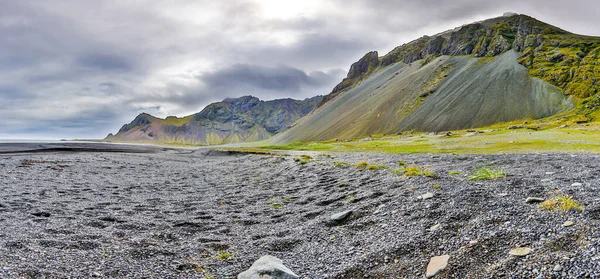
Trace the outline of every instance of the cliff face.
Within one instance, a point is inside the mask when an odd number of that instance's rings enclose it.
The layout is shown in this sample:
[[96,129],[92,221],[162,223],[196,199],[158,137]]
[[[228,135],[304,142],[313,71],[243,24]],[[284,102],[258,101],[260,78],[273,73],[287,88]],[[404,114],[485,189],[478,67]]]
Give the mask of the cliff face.
[[229,99],[209,105],[200,112],[183,118],[171,117],[164,119],[157,118],[145,113],[139,115],[130,123],[123,126],[116,135],[108,136],[105,140],[114,141],[153,141],[192,144],[217,144],[264,140],[290,127],[294,122],[312,111],[323,97],[319,96],[303,100],[283,99],[268,101],[262,101],[255,97],[248,96],[237,98]]

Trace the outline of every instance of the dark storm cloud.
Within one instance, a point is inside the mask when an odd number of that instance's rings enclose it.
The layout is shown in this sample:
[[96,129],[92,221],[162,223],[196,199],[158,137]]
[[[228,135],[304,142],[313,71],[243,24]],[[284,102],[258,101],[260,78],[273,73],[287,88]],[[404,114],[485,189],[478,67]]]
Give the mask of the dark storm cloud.
[[569,31],[591,35],[599,35],[600,18],[596,16],[600,4],[591,1],[573,0],[567,5],[559,0],[501,1],[458,0],[335,0],[325,1],[309,0],[285,2],[264,0],[208,1],[186,0],[124,1],[33,0],[13,1],[0,1],[0,137],[54,135],[58,137],[101,137],[116,130],[139,113],[145,111],[159,116],[176,115],[180,116],[198,111],[211,102],[244,95],[253,95],[265,99],[289,97],[302,98],[326,94],[338,83],[352,64],[369,51],[376,50],[382,55],[396,46],[420,37],[511,11],[530,15]]

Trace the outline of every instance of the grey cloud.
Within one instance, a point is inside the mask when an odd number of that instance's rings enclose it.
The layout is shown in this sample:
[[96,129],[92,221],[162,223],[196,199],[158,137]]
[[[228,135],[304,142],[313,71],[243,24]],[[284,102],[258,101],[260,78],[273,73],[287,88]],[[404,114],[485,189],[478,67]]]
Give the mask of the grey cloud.
[[287,97],[302,98],[329,93],[353,63],[369,51],[376,50],[383,54],[396,46],[421,36],[510,11],[527,14],[573,32],[599,36],[600,19],[596,13],[600,4],[582,0],[571,0],[567,6],[560,0],[516,0],[494,1],[464,0],[333,0],[318,3],[326,7],[311,13],[300,12],[293,18],[264,17],[260,9],[261,1],[154,0],[151,5],[136,1],[23,0],[19,1],[2,1],[0,12],[0,77],[0,136],[8,134],[50,135],[54,133],[57,137],[101,137],[110,131],[114,132],[124,123],[143,111],[163,116],[170,114],[181,116],[198,111],[210,102],[250,94],[265,99]]
[[265,90],[292,93],[296,93],[307,87],[316,88],[326,85],[331,85],[338,77],[333,77],[322,72],[315,72],[308,74],[305,72],[295,68],[287,66],[276,66],[272,67],[256,65],[242,64],[236,64],[221,70],[203,75],[199,78],[211,88],[219,90],[232,90],[248,88],[253,88],[261,90]]

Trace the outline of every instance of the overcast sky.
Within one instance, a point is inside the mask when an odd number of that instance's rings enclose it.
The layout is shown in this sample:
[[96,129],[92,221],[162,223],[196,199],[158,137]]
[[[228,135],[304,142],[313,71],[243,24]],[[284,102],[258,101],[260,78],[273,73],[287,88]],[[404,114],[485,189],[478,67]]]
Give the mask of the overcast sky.
[[298,99],[327,94],[345,75],[350,66],[368,51],[377,50],[382,56],[394,47],[426,34],[430,35],[471,22],[501,15],[509,11],[527,14],[572,32],[589,35],[600,35],[599,1],[582,0],[529,0],[482,1],[478,0],[424,0],[372,1],[368,0],[298,1],[272,0],[253,1],[147,0],[0,0],[0,139],[47,138],[103,138],[144,111],[162,118],[169,115],[184,116],[200,111],[207,104],[229,97],[252,95],[264,99],[285,98],[289,97]]

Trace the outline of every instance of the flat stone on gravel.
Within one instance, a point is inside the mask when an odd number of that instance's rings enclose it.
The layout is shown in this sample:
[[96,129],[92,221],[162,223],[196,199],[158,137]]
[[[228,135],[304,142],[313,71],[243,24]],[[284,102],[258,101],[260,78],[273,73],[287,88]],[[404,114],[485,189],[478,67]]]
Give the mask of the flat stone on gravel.
[[428,199],[433,198],[434,194],[430,192],[428,192],[422,195],[418,196],[417,195],[417,199],[421,200],[425,200]]
[[429,228],[429,231],[432,232],[440,229],[441,228],[441,224],[437,224],[432,226]]
[[269,255],[265,255],[253,263],[251,267],[247,270],[241,273],[236,277],[239,279],[264,279],[268,278],[273,279],[295,279],[300,277],[295,273],[285,266],[281,260],[275,257]]
[[426,277],[429,278],[433,277],[439,273],[441,271],[446,268],[448,263],[449,257],[449,255],[444,255],[440,256],[432,257],[427,267],[426,273]]
[[330,217],[332,221],[341,221],[348,217],[352,212],[351,210],[347,210],[349,211],[345,211],[331,215],[331,217]]
[[583,184],[578,182],[576,182],[570,185],[573,187],[579,187],[583,186]]
[[525,247],[520,247],[518,248],[510,249],[509,254],[513,256],[517,256],[521,257],[526,256],[532,252],[533,251],[531,248]]
[[545,201],[545,199],[544,198],[534,197],[527,197],[525,201],[527,203],[540,203]]
[[569,220],[569,221],[564,222],[562,226],[565,227],[569,227],[574,225],[574,222]]
[[563,269],[561,265],[557,264],[556,264],[553,269],[554,272],[559,272],[563,270],[561,269]]

